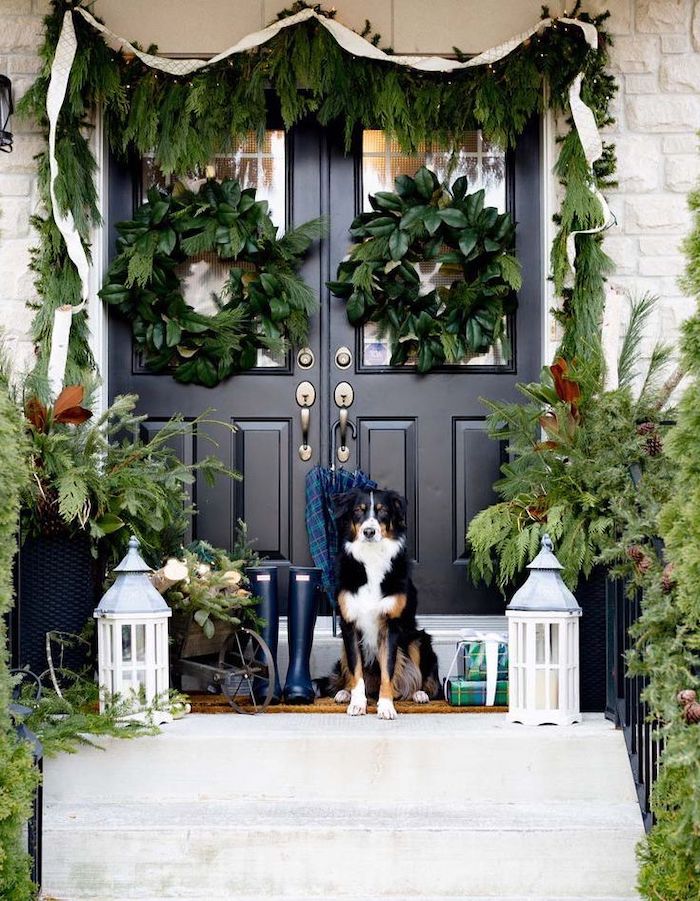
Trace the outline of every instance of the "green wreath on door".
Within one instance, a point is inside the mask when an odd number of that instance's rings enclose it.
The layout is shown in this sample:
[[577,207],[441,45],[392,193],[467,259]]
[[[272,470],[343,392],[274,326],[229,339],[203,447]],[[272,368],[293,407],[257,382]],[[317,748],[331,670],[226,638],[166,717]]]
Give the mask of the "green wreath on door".
[[[310,246],[324,231],[324,221],[316,218],[279,237],[265,201],[257,200],[255,188],[243,188],[236,179],[207,180],[195,194],[177,182],[172,193],[152,187],[132,220],[118,223],[117,256],[109,268],[100,296],[130,321],[136,345],[143,351],[150,370],[169,373],[178,381],[212,387],[233,374],[255,367],[260,349],[269,354],[285,353],[290,345],[301,346],[308,340],[309,316],[317,309],[317,298],[297,273]],[[176,266],[205,252],[215,252],[221,260],[232,262],[222,293],[212,296],[217,311],[211,316],[197,311],[185,300]]]
[[[339,265],[336,281],[327,283],[332,293],[345,301],[348,319],[355,327],[376,322],[381,338],[389,337],[392,367],[413,361],[421,374],[445,364],[456,364],[466,356],[485,352],[498,342],[506,344],[505,316],[516,309],[516,293],[521,285],[521,265],[514,255],[515,225],[510,214],[484,205],[485,190],[468,193],[467,177],[459,177],[448,190],[433,172],[422,166],[413,177],[402,175],[395,180],[396,192],[379,192],[368,197],[373,211],[360,213],[351,224],[350,235],[359,242]],[[425,291],[417,266],[421,262],[433,262],[449,284]]]

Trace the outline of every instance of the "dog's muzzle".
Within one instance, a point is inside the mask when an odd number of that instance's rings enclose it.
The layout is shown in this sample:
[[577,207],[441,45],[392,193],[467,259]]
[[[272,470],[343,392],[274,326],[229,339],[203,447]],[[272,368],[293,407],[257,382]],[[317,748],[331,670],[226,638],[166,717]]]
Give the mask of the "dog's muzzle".
[[369,520],[363,524],[360,531],[361,540],[369,542],[376,542],[381,540],[381,533],[379,523],[373,520]]

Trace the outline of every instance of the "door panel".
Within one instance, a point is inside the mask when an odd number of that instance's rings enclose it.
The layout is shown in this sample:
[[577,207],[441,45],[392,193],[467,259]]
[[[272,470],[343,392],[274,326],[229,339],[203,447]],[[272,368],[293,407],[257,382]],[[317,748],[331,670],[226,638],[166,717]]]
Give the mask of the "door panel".
[[[332,298],[330,322],[331,355],[342,345],[353,349],[353,367],[342,372],[335,368],[332,379],[349,381],[355,394],[349,417],[357,426],[357,440],[349,442],[348,468],[360,467],[384,486],[403,490],[409,499],[410,545],[415,559],[414,576],[419,590],[421,611],[434,613],[501,612],[503,603],[495,592],[469,584],[464,534],[470,517],[495,499],[491,486],[500,471],[500,447],[484,434],[485,409],[479,398],[517,399],[516,382],[535,379],[540,368],[541,292],[538,125],[535,121],[528,127],[516,152],[508,155],[504,178],[495,178],[489,197],[491,204],[505,204],[518,222],[517,251],[523,265],[523,286],[519,294],[519,308],[510,325],[512,347],[509,356],[473,359],[420,376],[412,366],[392,367],[385,362],[387,352],[374,348],[375,357],[367,358],[368,336],[348,323],[343,302]],[[377,176],[374,156],[369,164],[336,151],[330,163],[331,258],[337,263],[348,253],[348,224],[366,206],[363,174],[386,189],[386,173],[413,172],[424,160],[440,169],[443,160],[428,148],[423,148],[423,158],[394,156],[390,146],[383,157],[384,173]],[[493,150],[484,155],[481,138],[476,139],[473,154],[467,145],[459,160],[477,184],[470,183],[470,191],[480,187],[492,169]],[[373,142],[363,142],[376,153],[376,133],[372,133]],[[348,182],[354,183],[355,191],[347,191]],[[448,179],[450,183],[464,168]]]
[[[220,479],[214,488],[196,483],[194,497],[200,512],[193,525],[192,535],[230,549],[238,519],[245,519],[258,551],[280,566],[283,585],[288,563],[310,564],[304,519],[305,478],[312,465],[341,465],[336,457],[340,439],[334,389],[340,381],[349,381],[355,394],[349,412],[347,469],[362,468],[381,484],[401,491],[408,499],[408,549],[414,559],[421,611],[437,613],[501,612],[502,602],[495,592],[469,585],[464,535],[471,516],[495,499],[491,487],[500,472],[500,447],[485,435],[483,397],[515,400],[515,382],[535,379],[540,368],[541,292],[538,123],[532,122],[514,154],[499,155],[475,134],[458,153],[457,166],[449,181],[462,173],[489,187],[489,202],[510,208],[518,222],[517,251],[524,268],[518,311],[510,323],[511,353],[491,354],[421,376],[410,365],[394,369],[386,364],[385,350],[372,334],[349,325],[342,302],[332,297],[325,285],[349,249],[349,223],[364,207],[367,192],[392,187],[385,182],[401,172],[413,173],[425,160],[440,171],[451,161],[439,149],[423,148],[417,156],[402,155],[376,131],[364,143],[367,156],[363,166],[361,139],[354,154],[344,154],[338,134],[304,122],[285,137],[285,175],[279,167],[279,133],[258,154],[250,144],[231,158],[217,160],[218,177],[234,175],[258,181],[278,207],[284,195],[286,227],[323,215],[329,217],[329,235],[306,259],[301,273],[320,298],[319,313],[312,318],[309,346],[314,358],[311,368],[299,367],[296,350],[277,366],[261,365],[212,389],[175,383],[169,375],[153,375],[132,355],[130,327],[114,317],[110,322],[110,394],[135,392],[150,417],[145,429],[154,430],[175,411],[190,419],[213,407],[215,419],[238,426],[233,435],[222,425],[207,426],[216,446],[198,440],[178,449],[189,460],[213,452],[244,475],[242,483]],[[130,217],[143,192],[134,172],[114,165],[111,174],[109,224]],[[311,381],[316,393],[309,424],[310,460],[301,460],[302,426],[295,391],[303,380]],[[204,260],[198,289],[203,297],[216,266]],[[348,368],[336,364],[336,351],[348,347],[353,358]],[[276,146],[276,163],[265,153]]]
[[[246,520],[257,551],[282,566],[282,585],[285,581],[285,567],[290,563],[310,563],[304,520],[305,477],[309,467],[321,461],[320,373],[320,312],[312,317],[309,346],[315,358],[313,368],[301,370],[291,352],[280,366],[263,359],[255,369],[238,375],[211,389],[195,385],[179,385],[168,374],[153,374],[133,355],[130,326],[116,317],[110,317],[109,394],[138,393],[140,409],[148,413],[148,431],[177,411],[189,420],[208,410],[212,419],[236,424],[235,434],[222,425],[208,424],[204,431],[215,443],[199,438],[190,451],[193,461],[212,453],[245,476],[242,483],[219,477],[214,488],[198,481],[195,498],[199,514],[193,522],[192,535],[231,550],[238,520]],[[267,197],[282,229],[318,217],[320,208],[319,139],[317,130],[300,127],[285,139],[286,170],[280,172],[279,164],[267,166],[265,152],[256,157],[250,146],[230,157],[217,159],[217,177],[238,176],[245,186],[258,185],[259,196]],[[147,165],[121,166],[113,162],[110,173],[109,223],[114,247],[114,223],[131,217],[143,197],[142,170],[152,177]],[[303,462],[297,451],[302,442],[300,411],[295,399],[296,385],[306,378],[316,386],[317,398],[310,412],[309,444],[312,449],[311,461]],[[325,280],[318,246],[309,253],[300,272],[319,297]],[[275,208],[283,197],[285,206],[281,219]],[[210,266],[214,276],[225,267]],[[213,286],[210,278],[200,296]],[[302,162],[295,166],[290,165],[295,156]],[[280,141],[276,131],[273,143]]]

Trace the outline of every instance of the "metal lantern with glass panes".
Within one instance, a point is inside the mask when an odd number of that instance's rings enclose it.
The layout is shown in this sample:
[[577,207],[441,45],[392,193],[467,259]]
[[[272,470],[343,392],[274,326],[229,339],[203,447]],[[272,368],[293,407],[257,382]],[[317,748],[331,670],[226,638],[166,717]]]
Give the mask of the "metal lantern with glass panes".
[[524,584],[514,595],[506,611],[509,627],[509,721],[530,725],[546,724],[567,725],[581,721],[579,686],[579,622],[582,611],[573,594],[564,583],[560,573],[562,567],[553,552],[553,545],[549,535],[544,535],[540,551],[528,567],[530,574]]
[[169,676],[168,659],[168,620],[172,611],[148,578],[151,569],[139,554],[139,541],[131,536],[127,554],[114,570],[115,580],[103,597],[94,613],[97,620],[99,685],[101,690],[100,709],[102,713],[111,696],[116,696],[131,705],[135,715],[147,708],[156,722],[166,722],[172,718],[169,712],[156,708],[168,706]]
[[0,75],[0,150],[4,152],[12,152],[13,136],[9,129],[9,119],[13,112],[12,91],[12,87],[10,79],[4,75]]

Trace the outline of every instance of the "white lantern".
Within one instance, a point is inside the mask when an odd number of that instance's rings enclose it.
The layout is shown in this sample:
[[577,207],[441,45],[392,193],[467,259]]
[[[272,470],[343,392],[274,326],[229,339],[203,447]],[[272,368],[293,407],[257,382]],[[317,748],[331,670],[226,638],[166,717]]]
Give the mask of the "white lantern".
[[528,567],[530,574],[524,585],[515,593],[506,611],[509,627],[509,721],[532,725],[545,724],[568,725],[581,721],[579,687],[579,622],[582,611],[573,594],[564,583],[560,574],[562,567],[553,552],[553,545],[549,536],[543,535],[541,550]]
[[134,715],[138,716],[146,707],[150,708],[155,722],[166,722],[173,719],[168,711],[157,709],[159,705],[167,706],[169,685],[168,622],[172,612],[161,595],[153,586],[147,575],[152,571],[139,554],[139,541],[132,535],[125,558],[114,568],[115,581],[102,598],[93,616],[97,619],[99,683],[101,690],[100,710],[103,711],[110,697],[117,695],[131,705]]

